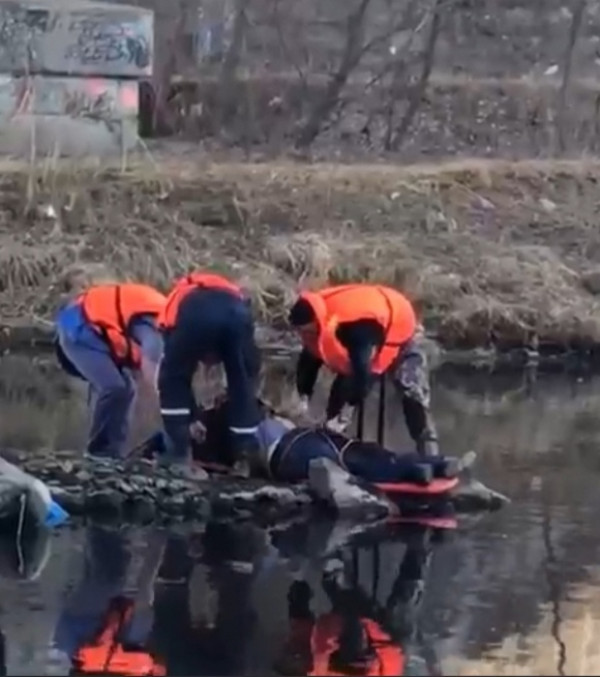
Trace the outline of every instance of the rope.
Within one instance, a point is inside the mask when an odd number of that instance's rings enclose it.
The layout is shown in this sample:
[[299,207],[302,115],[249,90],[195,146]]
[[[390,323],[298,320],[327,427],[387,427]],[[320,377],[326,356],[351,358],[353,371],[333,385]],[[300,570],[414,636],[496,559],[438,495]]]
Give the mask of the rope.
[[24,526],[26,509],[27,507],[27,494],[23,493],[19,498],[20,504],[19,516],[17,528],[16,543],[18,562],[18,570],[20,575],[24,575],[25,569],[25,560],[21,544]]

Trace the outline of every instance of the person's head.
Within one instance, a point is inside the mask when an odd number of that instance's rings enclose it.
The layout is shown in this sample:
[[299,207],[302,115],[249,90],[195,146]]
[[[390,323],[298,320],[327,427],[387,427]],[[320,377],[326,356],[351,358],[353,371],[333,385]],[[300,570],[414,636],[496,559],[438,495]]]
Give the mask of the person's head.
[[312,306],[307,300],[300,298],[292,307],[288,316],[288,321],[293,328],[300,333],[305,335],[318,333],[318,324],[316,315]]
[[105,264],[99,263],[82,263],[74,265],[65,271],[63,275],[62,281],[65,292],[75,294],[79,293],[92,286],[108,284],[113,284],[117,281],[116,276]]
[[108,284],[114,284],[118,281],[116,276],[106,265],[99,263],[78,263],[70,267],[62,273],[58,282],[58,289],[60,293],[59,301],[57,305],[59,310],[71,303],[74,298],[78,296],[92,286]]

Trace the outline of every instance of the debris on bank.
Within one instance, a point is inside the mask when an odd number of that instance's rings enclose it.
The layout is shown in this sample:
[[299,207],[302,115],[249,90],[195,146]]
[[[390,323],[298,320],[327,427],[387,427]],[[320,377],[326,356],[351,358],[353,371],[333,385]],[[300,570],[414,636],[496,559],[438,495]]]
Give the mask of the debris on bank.
[[[310,484],[288,485],[276,484],[256,479],[247,480],[230,477],[213,477],[206,481],[190,480],[169,469],[157,467],[150,461],[139,459],[122,462],[82,458],[73,452],[54,452],[11,455],[11,460],[25,471],[43,481],[50,489],[53,499],[72,516],[86,516],[140,523],[159,521],[205,521],[209,519],[254,519],[261,523],[272,524],[315,511],[340,512],[335,506],[327,505]],[[506,498],[471,479],[466,480],[445,498],[459,512],[474,512],[498,509],[507,502]],[[384,499],[379,501],[365,494],[364,501],[359,498],[348,510],[346,505],[342,511],[362,520],[378,519],[389,513],[389,507]],[[399,506],[402,514],[427,511],[430,507],[403,499]]]

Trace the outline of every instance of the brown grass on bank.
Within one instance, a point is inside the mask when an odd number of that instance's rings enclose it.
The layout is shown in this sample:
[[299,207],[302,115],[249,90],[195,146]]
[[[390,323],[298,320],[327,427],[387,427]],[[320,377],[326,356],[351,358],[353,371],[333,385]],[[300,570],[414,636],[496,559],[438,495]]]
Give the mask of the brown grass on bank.
[[165,290],[179,274],[204,266],[239,279],[253,294],[260,320],[278,325],[298,288],[352,280],[380,281],[404,289],[422,308],[426,322],[447,344],[484,344],[492,331],[503,341],[521,341],[530,331],[559,344],[575,340],[597,342],[600,338],[599,306],[590,282],[600,263],[600,233],[596,221],[597,182],[600,178],[600,164],[591,160],[502,162],[475,160],[402,167],[386,165],[303,165],[286,162],[267,164],[212,164],[198,160],[167,160],[156,165],[148,162],[123,172],[91,165],[56,163],[33,174],[17,163],[3,162],[0,178],[0,298],[3,318],[50,317],[62,295],[73,289],[73,268],[151,282]]

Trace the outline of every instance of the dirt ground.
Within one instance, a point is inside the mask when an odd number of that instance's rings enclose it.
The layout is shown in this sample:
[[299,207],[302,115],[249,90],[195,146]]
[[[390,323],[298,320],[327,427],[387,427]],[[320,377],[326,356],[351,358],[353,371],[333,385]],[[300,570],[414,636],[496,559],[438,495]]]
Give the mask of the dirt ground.
[[146,280],[166,290],[176,276],[198,267],[221,271],[241,281],[252,292],[260,322],[276,328],[282,328],[287,308],[298,288],[352,280],[385,282],[403,289],[417,303],[429,332],[448,348],[521,343],[533,332],[543,341],[559,345],[595,345],[600,339],[600,232],[597,226],[599,163],[579,161],[547,162],[458,161],[454,163],[406,166],[211,163],[202,159],[160,161],[147,157],[136,167],[122,170],[68,164],[39,165],[33,173],[20,164],[4,163],[0,179],[0,309],[3,325],[50,328],[54,311],[69,292],[75,275],[84,270],[95,279],[112,278]]

